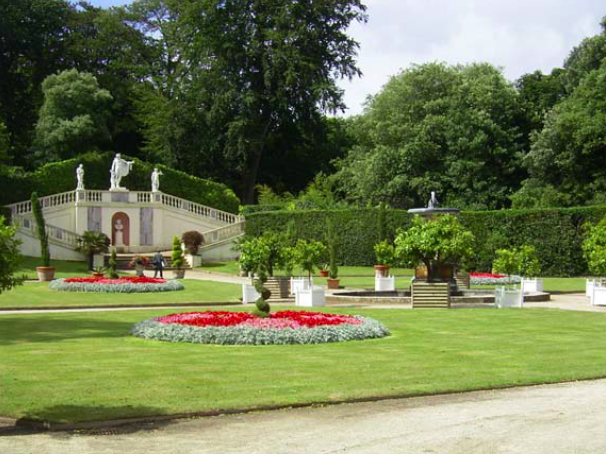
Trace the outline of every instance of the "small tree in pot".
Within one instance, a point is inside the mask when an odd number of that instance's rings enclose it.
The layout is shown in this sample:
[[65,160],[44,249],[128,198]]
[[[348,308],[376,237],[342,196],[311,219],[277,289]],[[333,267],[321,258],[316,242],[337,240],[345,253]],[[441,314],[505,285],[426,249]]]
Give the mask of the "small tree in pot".
[[111,241],[108,236],[103,233],[94,231],[85,231],[79,241],[76,250],[85,254],[88,259],[88,266],[89,270],[93,270],[94,255],[108,252]]
[[183,252],[180,241],[179,237],[175,236],[173,240],[171,260],[171,265],[174,269],[173,271],[175,279],[183,279],[185,274]]
[[322,262],[322,260],[326,253],[326,246],[320,242],[313,240],[306,241],[306,240],[299,239],[295,247],[295,261],[303,270],[308,272],[308,279],[311,284],[311,275]]
[[328,246],[329,262],[329,279],[327,279],[327,287],[330,289],[339,289],[338,266],[337,262],[338,258],[338,244],[339,238],[333,222],[329,219],[327,223],[327,228],[325,238]]
[[412,226],[406,231],[400,231],[395,240],[396,247],[395,256],[407,266],[416,266],[421,263],[425,265],[427,272],[425,279],[429,282],[450,280],[454,278],[454,267],[458,264],[466,261],[473,256],[474,235],[462,226],[457,218],[451,215],[444,215],[432,220],[425,220],[418,216],[414,217]]
[[204,237],[200,232],[196,231],[188,231],[183,234],[181,239],[188,253],[192,255],[197,255],[199,251],[200,246],[204,244]]
[[48,241],[48,235],[46,231],[46,225],[41,206],[36,192],[31,193],[31,203],[36,225],[37,234],[40,241],[42,266],[36,267],[39,281],[50,281],[54,279],[55,268],[50,266],[50,253]]
[[15,232],[15,228],[5,224],[5,218],[0,215],[0,293],[22,284],[24,277],[15,277],[14,273],[17,271],[21,262],[21,256],[19,252],[19,248],[20,240],[14,238]]
[[389,271],[390,267],[394,265],[395,259],[395,253],[394,246],[387,241],[388,240],[384,240],[374,245],[374,249],[376,258],[376,264],[374,267],[377,275],[382,277],[386,277],[389,275]]

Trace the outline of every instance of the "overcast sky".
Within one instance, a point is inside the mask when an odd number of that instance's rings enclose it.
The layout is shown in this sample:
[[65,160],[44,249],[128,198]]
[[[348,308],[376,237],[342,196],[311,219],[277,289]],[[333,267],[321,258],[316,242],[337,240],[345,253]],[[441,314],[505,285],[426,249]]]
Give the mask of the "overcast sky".
[[[584,38],[599,33],[601,18],[606,15],[606,3],[602,0],[366,0],[369,18],[367,24],[353,24],[349,33],[361,44],[358,61],[363,76],[350,82],[344,81],[340,84],[345,90],[345,100],[349,108],[347,114],[359,114],[367,95],[377,93],[390,77],[414,63],[442,61],[452,64],[485,61],[502,68],[507,79],[514,80],[525,73],[539,70],[550,72],[552,68],[560,66],[572,48]],[[124,0],[88,0],[93,4],[105,7],[129,3]]]

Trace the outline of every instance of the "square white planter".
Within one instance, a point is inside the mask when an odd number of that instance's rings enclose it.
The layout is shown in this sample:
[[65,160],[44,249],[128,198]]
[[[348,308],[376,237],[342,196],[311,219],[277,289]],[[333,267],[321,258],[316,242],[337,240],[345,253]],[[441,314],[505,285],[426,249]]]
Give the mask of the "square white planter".
[[606,306],[606,288],[605,286],[601,286],[596,283],[593,287],[591,300],[590,300],[592,305],[601,306]]
[[200,267],[202,262],[202,257],[199,255],[192,255],[188,253],[185,254],[185,259],[188,264],[193,268]]
[[523,279],[522,282],[522,288],[524,292],[543,292],[543,279]]
[[375,276],[375,291],[395,291],[395,276],[391,275],[393,276],[385,277],[379,276]]
[[249,284],[242,284],[242,300],[243,304],[255,303],[260,296],[261,296],[256,290],[254,286]]
[[592,298],[593,296],[593,290],[597,283],[596,280],[592,279],[587,279],[586,282],[586,291],[585,293],[587,297]]
[[325,287],[313,287],[306,289],[298,289],[295,295],[295,303],[297,306],[310,307],[325,306],[326,302],[325,297]]
[[495,288],[495,306],[498,308],[523,308],[523,292],[521,289],[509,290],[503,287]]
[[296,295],[297,291],[301,289],[305,290],[310,288],[313,284],[313,278],[311,278],[311,282],[308,278],[300,277],[296,278],[291,276],[290,283],[290,295]]

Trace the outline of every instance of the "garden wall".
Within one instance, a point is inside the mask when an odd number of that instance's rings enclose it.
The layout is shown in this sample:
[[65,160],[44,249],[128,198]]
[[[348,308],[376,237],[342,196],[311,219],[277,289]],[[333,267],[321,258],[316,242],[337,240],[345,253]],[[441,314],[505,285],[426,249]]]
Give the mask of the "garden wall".
[[[527,244],[535,246],[543,269],[543,275],[556,276],[578,276],[588,274],[587,267],[582,255],[583,224],[589,222],[596,223],[606,215],[606,206],[558,209],[510,210],[471,212],[461,212],[460,221],[474,233],[476,239],[475,256],[472,266],[476,271],[491,271],[494,250]],[[327,219],[332,217],[339,228],[340,234],[339,245],[341,265],[374,265],[374,244],[379,241],[382,230],[386,237],[392,239],[399,228],[405,229],[410,225],[411,217],[405,210],[386,210],[382,216],[379,209],[353,209],[349,210],[321,211],[282,211],[255,213],[246,216],[246,234],[257,236],[266,230],[283,230],[289,222],[293,222],[298,237],[323,241]]]
[[[75,170],[80,162],[84,165],[85,175],[84,180],[86,189],[106,190],[110,187],[109,171],[115,154],[108,152],[106,153],[90,153],[68,160],[45,165],[34,172],[22,174],[0,174],[0,205],[29,200],[31,194],[35,189],[40,197],[76,189],[76,179]],[[123,158],[136,161],[131,172],[120,184],[134,191],[151,191],[150,177],[154,167],[158,167],[163,173],[160,184],[160,191],[191,201],[232,213],[238,212],[240,202],[236,195],[226,185],[195,177],[162,165],[155,165],[125,156]]]

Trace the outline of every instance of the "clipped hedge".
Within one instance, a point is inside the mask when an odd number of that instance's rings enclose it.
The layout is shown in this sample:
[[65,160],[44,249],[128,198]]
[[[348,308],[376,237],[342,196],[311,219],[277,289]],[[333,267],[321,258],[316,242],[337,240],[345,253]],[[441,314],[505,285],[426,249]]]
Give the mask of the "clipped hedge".
[[[107,190],[110,185],[110,168],[115,154],[111,152],[106,153],[88,153],[72,159],[45,165],[34,172],[22,174],[8,173],[0,174],[0,188],[10,188],[10,191],[0,191],[0,204],[4,205],[29,199],[31,192],[37,191],[40,197],[76,189],[76,168],[81,162],[84,166],[85,174],[84,180],[86,189]],[[136,161],[131,172],[120,184],[134,191],[151,191],[151,174],[155,166],[163,172],[160,182],[160,188],[162,192],[225,211],[233,213],[238,212],[240,202],[232,190],[223,184],[195,177],[162,165],[156,165],[123,155],[124,159]]]
[[[490,272],[495,250],[529,244],[536,248],[542,268],[542,274],[548,276],[579,276],[588,274],[587,265],[582,255],[583,225],[587,222],[596,223],[606,215],[606,206],[554,209],[510,210],[471,212],[461,212],[460,221],[475,234],[476,242],[475,249],[476,253],[470,270]],[[332,218],[339,231],[339,256],[342,265],[352,265],[369,266],[375,263],[373,247],[380,239],[379,209],[353,209],[347,210],[292,212],[281,211],[257,213],[246,216],[246,233],[256,236],[267,230],[285,230],[289,221],[293,220],[297,236],[308,239],[324,240],[327,219]],[[392,240],[398,227],[405,229],[410,225],[411,215],[402,210],[387,210],[385,218],[385,232],[388,239]]]

